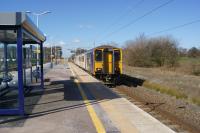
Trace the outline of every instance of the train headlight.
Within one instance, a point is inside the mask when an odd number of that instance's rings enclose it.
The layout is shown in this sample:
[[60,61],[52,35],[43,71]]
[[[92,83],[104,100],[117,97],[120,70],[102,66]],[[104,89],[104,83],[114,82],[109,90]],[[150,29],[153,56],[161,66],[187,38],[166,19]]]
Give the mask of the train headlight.
[[120,73],[120,68],[116,67],[115,70],[115,72]]
[[102,68],[96,68],[96,71],[102,71]]
[[119,71],[120,69],[117,67],[115,67],[115,71]]

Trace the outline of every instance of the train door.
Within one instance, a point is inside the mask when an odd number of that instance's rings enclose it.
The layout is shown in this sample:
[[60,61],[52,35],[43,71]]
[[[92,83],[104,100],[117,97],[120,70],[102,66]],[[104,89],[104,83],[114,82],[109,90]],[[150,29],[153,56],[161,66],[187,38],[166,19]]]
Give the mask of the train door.
[[112,74],[113,70],[112,71],[113,67],[113,51],[108,49],[105,49],[103,53],[104,53],[104,59],[103,57],[104,61],[103,59],[104,69],[104,73],[108,74]]
[[121,63],[121,55],[120,50],[114,50],[114,66],[115,64],[114,69],[115,74],[120,74],[121,72],[120,68],[121,69],[122,68]]

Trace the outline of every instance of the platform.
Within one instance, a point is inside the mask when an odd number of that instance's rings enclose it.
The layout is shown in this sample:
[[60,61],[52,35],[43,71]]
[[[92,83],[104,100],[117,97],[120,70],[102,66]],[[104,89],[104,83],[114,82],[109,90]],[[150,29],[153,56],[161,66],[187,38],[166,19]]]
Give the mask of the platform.
[[[58,65],[53,69],[48,71],[45,75],[45,79],[51,80],[45,84],[45,88],[44,92],[41,96],[36,103],[32,104],[28,103],[25,107],[27,111],[27,116],[23,118],[10,118],[6,121],[0,123],[0,132],[5,133],[37,132],[44,133],[49,133],[53,132],[60,133],[93,133],[97,132],[120,133],[118,132],[127,133],[174,133],[171,129],[161,123],[150,115],[145,112],[124,98],[122,98],[113,92],[105,86],[99,81],[94,78],[90,75],[78,67],[71,63],[67,65]],[[28,110],[28,108],[32,108],[32,111]]]

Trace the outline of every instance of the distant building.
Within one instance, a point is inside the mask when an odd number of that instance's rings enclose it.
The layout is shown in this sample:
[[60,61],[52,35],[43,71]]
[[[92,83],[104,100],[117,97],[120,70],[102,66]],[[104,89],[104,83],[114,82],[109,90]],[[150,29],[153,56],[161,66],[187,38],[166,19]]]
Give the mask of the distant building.
[[62,47],[60,46],[54,46],[56,47],[52,47],[52,50],[54,57],[52,58],[56,59],[54,58],[58,59],[62,59]]

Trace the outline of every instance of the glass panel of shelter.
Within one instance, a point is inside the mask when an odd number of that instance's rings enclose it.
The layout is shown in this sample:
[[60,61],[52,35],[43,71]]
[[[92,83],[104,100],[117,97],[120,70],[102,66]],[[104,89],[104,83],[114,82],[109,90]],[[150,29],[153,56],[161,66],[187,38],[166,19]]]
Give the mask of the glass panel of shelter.
[[[19,107],[19,99],[18,80],[17,55],[17,35],[16,30],[0,30],[0,109],[14,109]],[[40,78],[40,58],[38,58],[38,64],[37,62],[37,52],[39,52],[39,44],[34,44],[35,45],[27,44],[24,41],[23,50],[22,48],[23,54],[23,81],[24,89],[28,89],[31,84],[37,82],[39,86],[41,81]],[[37,50],[37,45],[38,45],[38,49]],[[40,57],[39,53],[38,57]],[[25,34],[22,35],[25,36]]]
[[17,51],[16,36],[16,32],[13,30],[0,30],[0,109],[8,109],[17,108],[18,106],[18,80],[17,61]]
[[24,43],[23,48],[23,78],[25,89],[28,88],[33,83],[35,84],[36,82],[39,86],[41,84],[40,73],[41,75],[40,64],[40,45],[33,39],[35,38],[30,35],[32,34],[27,34],[27,32],[24,32],[23,35],[24,40],[23,38]]
[[41,70],[40,67],[41,69],[40,60],[40,48],[39,44],[35,44],[33,45],[32,46],[32,53],[31,51],[32,55],[31,54],[32,58],[31,56],[32,61],[31,59],[32,68],[33,72],[32,70],[33,80],[32,82],[34,83],[38,83],[39,86],[41,82],[40,77],[41,79],[40,74]]

